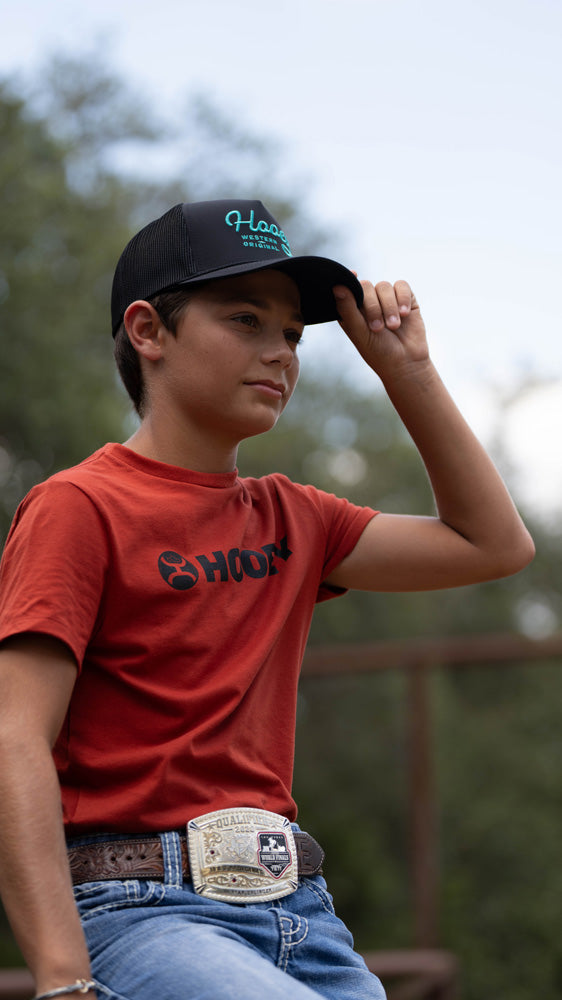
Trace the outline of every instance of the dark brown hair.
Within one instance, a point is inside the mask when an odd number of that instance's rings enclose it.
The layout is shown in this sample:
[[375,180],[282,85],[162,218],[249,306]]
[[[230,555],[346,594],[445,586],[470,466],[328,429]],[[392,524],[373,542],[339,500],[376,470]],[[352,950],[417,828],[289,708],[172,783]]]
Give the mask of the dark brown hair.
[[[131,343],[123,321],[115,334],[114,356],[120,376],[138,414],[142,418],[145,412],[145,387],[139,355]],[[178,288],[158,294],[147,300],[155,309],[168,330],[175,335],[178,323],[193,294],[193,290],[188,291],[182,288]]]

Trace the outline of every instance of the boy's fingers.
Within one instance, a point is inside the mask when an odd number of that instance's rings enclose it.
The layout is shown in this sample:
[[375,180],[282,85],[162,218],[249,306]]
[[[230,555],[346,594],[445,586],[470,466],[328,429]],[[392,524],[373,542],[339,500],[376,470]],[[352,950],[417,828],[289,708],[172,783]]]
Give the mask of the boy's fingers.
[[376,332],[380,331],[384,328],[387,318],[384,307],[384,294],[382,297],[378,295],[379,287],[387,286],[391,288],[387,283],[381,283],[375,287],[371,282],[365,281],[361,282],[364,293],[364,301],[362,310],[369,328]]
[[400,325],[400,304],[406,304],[406,299],[402,291],[401,303],[399,302],[396,290],[394,286],[388,282],[384,281],[377,283],[374,290],[379,300],[382,311],[385,326],[390,329],[397,329]]
[[377,283],[374,287],[368,283],[363,283],[366,307],[364,311],[371,330],[378,331],[384,326],[394,331],[400,328],[402,320],[406,318],[417,304],[409,284],[403,280],[399,280],[394,285],[385,281]]
[[361,281],[364,293],[364,301],[360,312],[358,309],[353,295],[346,286],[336,286],[333,290],[341,320],[344,325],[358,321],[360,317],[367,323],[369,328],[375,332],[381,331],[385,327],[396,330],[400,327],[402,318],[406,318],[417,304],[411,288],[406,281],[400,280],[393,285],[389,282],[380,282],[375,286],[369,281]]
[[415,304],[415,297],[408,283],[404,280],[400,280],[395,283],[394,288],[400,315],[404,316],[408,315]]

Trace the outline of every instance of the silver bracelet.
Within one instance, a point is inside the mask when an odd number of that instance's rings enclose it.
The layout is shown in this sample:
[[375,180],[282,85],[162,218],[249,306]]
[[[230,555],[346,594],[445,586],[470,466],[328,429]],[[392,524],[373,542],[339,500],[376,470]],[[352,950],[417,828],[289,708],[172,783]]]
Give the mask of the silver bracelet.
[[48,991],[34,997],[33,1000],[49,1000],[52,998],[75,993],[80,993],[84,994],[95,988],[96,984],[93,980],[77,979],[75,983]]

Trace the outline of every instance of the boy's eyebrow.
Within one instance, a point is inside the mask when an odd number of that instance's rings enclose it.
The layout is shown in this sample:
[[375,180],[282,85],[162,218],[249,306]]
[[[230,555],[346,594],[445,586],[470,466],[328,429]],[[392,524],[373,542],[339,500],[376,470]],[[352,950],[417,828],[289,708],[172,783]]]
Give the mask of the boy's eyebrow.
[[[220,295],[220,302],[225,305],[244,304],[252,305],[263,310],[267,310],[270,306],[269,301],[244,294],[236,295],[230,294]],[[304,325],[304,319],[301,313],[296,309],[291,316],[292,320]]]

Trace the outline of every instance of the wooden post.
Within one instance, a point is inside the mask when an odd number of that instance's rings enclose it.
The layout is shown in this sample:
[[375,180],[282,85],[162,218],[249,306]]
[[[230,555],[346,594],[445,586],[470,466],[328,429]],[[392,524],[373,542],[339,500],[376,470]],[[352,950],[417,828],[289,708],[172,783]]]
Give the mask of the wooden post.
[[436,796],[431,736],[431,669],[427,664],[419,663],[408,667],[408,708],[411,860],[414,921],[414,945],[421,948],[434,948],[438,939],[438,886]]

